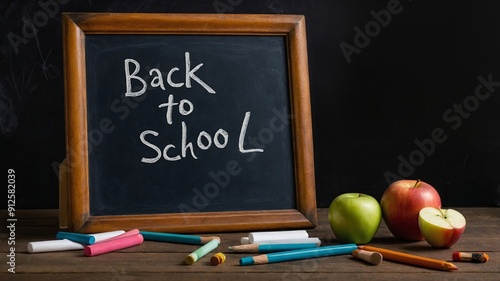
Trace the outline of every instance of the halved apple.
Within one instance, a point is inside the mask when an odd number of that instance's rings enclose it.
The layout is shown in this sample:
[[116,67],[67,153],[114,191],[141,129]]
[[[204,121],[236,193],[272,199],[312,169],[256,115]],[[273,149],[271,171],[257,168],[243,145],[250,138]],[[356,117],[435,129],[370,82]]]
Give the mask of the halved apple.
[[455,244],[460,238],[465,229],[466,223],[465,217],[458,211],[451,209],[440,209],[432,207],[426,207],[420,210],[418,221],[420,230],[426,241],[432,246],[436,248],[448,248]]

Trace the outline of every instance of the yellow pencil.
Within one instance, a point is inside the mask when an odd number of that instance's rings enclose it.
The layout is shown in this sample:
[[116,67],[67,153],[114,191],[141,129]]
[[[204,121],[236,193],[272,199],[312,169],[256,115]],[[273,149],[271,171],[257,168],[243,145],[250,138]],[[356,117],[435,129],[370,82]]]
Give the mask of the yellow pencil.
[[385,249],[371,246],[358,246],[358,248],[363,250],[377,252],[381,253],[384,259],[407,264],[412,265],[433,269],[449,271],[458,269],[454,264],[441,260],[428,258],[420,256],[408,254],[400,252]]

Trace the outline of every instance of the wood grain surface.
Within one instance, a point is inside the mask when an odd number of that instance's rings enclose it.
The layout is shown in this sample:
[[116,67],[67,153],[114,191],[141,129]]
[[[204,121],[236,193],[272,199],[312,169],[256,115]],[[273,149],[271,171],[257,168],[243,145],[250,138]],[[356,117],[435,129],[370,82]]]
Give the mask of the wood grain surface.
[[[476,251],[489,253],[490,260],[482,264],[463,262],[453,262],[460,269],[452,272],[444,272],[384,261],[377,267],[349,256],[338,256],[254,266],[239,266],[239,259],[250,254],[229,253],[226,247],[240,244],[240,239],[248,233],[199,233],[203,235],[218,235],[222,241],[218,248],[192,265],[184,265],[182,260],[199,246],[146,241],[141,245],[115,252],[93,257],[85,257],[82,250],[74,251],[31,254],[27,252],[27,242],[55,239],[58,228],[58,210],[18,210],[15,234],[16,274],[9,273],[6,262],[8,258],[7,232],[2,231],[0,280],[102,280],[106,281],[119,280],[300,280],[438,280],[497,280],[500,273],[500,208],[456,208],[467,218],[467,227],[461,239],[450,249],[434,249],[424,241],[414,242],[406,242],[398,240],[392,236],[383,222],[371,244],[372,245],[423,256],[451,261],[453,251]],[[327,209],[318,209],[319,226],[308,231],[311,237],[319,237],[324,245],[338,244],[327,221]],[[225,252],[227,260],[217,267],[210,264],[210,257],[217,252]],[[2,211],[2,229],[6,229],[6,212]]]

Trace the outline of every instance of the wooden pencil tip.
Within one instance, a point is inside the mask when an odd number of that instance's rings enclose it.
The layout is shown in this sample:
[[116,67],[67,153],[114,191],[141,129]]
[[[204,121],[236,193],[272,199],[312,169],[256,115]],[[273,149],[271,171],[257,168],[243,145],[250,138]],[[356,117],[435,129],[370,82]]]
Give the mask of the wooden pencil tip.
[[458,270],[458,267],[455,265],[451,263],[446,263],[444,264],[447,270]]

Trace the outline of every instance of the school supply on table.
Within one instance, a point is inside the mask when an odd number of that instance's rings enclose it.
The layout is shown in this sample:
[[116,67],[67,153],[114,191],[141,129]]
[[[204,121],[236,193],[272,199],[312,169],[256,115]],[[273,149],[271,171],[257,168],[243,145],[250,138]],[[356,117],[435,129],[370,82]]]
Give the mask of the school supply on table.
[[145,241],[157,241],[162,242],[179,243],[184,244],[201,245],[205,244],[215,239],[220,241],[220,237],[211,236],[205,237],[193,235],[178,234],[158,232],[140,231],[143,236]]
[[95,243],[95,237],[87,234],[74,233],[70,232],[59,231],[56,235],[57,240],[58,239],[67,239],[72,241],[89,245]]
[[[83,250],[86,245],[90,245],[99,243],[113,239],[124,237],[139,233],[139,230],[136,229],[126,232],[123,230],[112,231],[92,234],[84,234],[68,232],[58,232],[56,235],[57,240],[53,240],[30,242],[27,245],[27,249],[29,253],[57,252],[58,251]],[[74,242],[79,241],[81,242]]]
[[489,259],[489,255],[485,253],[477,253],[457,252],[453,252],[452,257],[453,261],[464,261],[476,263],[483,263],[488,261]]
[[110,241],[116,239],[122,238],[139,234],[141,232],[137,229],[133,229],[116,236],[113,236],[104,240],[101,240],[95,243],[96,244],[98,243]]
[[84,244],[79,243],[66,239],[61,239],[57,240],[40,241],[32,242],[28,242],[27,247],[29,253],[55,252],[59,251],[80,250],[84,249]]
[[93,236],[95,239],[95,243],[106,240],[112,238],[116,237],[125,233],[127,233],[123,230],[114,230],[116,231],[111,231],[99,233],[89,234],[87,235]]
[[235,252],[258,253],[269,253],[276,252],[293,250],[309,248],[314,248],[318,247],[316,243],[298,243],[294,244],[250,244],[234,246],[229,246],[227,250]]
[[187,256],[184,261],[186,264],[191,265],[210,252],[219,246],[220,240],[218,239],[214,239],[212,240],[201,247]]
[[280,240],[289,239],[298,239],[309,238],[309,234],[304,230],[293,230],[291,231],[280,231],[258,232],[253,232],[249,233],[248,238],[249,243],[252,244],[259,243],[257,242],[264,241]]
[[131,235],[127,235],[119,238],[115,238],[104,241],[90,245],[86,246],[84,249],[84,255],[89,257],[103,254],[123,249],[142,244],[144,240],[142,234],[133,234]]
[[225,262],[226,258],[226,256],[221,252],[219,252],[211,257],[210,261],[212,265],[216,266],[221,264]]
[[309,237],[311,238],[293,239],[286,239],[280,240],[282,239],[274,240],[266,240],[258,241],[252,244],[260,244],[258,245],[265,244],[306,244],[313,243],[317,245],[318,247],[321,245],[321,241],[319,238],[315,237]]
[[367,251],[365,250],[357,249],[352,252],[352,256],[365,261],[369,263],[374,265],[378,265],[382,262],[383,258],[382,254],[378,252]]
[[420,256],[408,254],[381,248],[370,246],[359,246],[359,249],[381,253],[384,259],[402,263],[433,269],[449,271],[458,269],[454,264],[441,260],[428,258]]
[[351,254],[358,247],[354,244],[342,244],[340,245],[326,246],[308,249],[303,249],[280,252],[271,253],[257,256],[245,257],[240,259],[239,264],[243,266],[248,265],[253,265],[273,263],[305,259],[309,259],[314,258],[330,256]]

